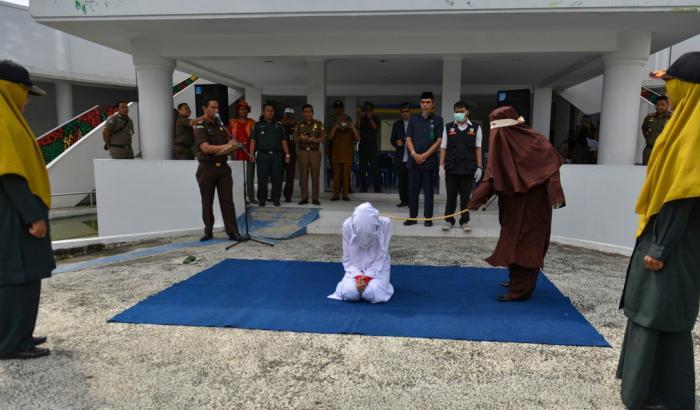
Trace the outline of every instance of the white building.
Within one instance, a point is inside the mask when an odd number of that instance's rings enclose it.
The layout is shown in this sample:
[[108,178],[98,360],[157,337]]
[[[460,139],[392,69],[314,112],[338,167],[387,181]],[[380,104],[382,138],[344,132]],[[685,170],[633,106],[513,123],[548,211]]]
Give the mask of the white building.
[[[238,0],[207,0],[192,2],[117,0],[92,0],[70,1],[31,0],[30,13],[40,24],[132,55],[137,79],[141,146],[144,160],[170,159],[173,70],[191,72],[241,91],[258,114],[262,100],[306,101],[314,105],[317,117],[323,119],[332,99],[343,98],[351,114],[359,100],[370,99],[376,102],[415,101],[420,91],[429,90],[439,95],[439,109],[449,117],[452,103],[462,98],[475,106],[474,115],[483,119],[495,104],[498,90],[530,89],[533,127],[560,140],[562,130],[570,128],[568,103],[583,106],[586,101],[600,100],[600,164],[621,166],[589,172],[582,167],[573,172],[593,186],[609,180],[610,172],[626,176],[624,169],[638,161],[640,88],[650,68],[666,67],[669,60],[658,58],[648,64],[649,56],[700,33],[700,0],[607,2],[600,0],[557,1],[541,0],[388,0],[259,2]],[[608,239],[597,236],[601,228],[579,228],[578,239],[604,242]],[[567,208],[573,217],[585,211],[574,206]],[[619,210],[628,209],[631,198],[625,199]],[[599,82],[584,83],[601,75]],[[631,171],[638,180],[641,171]]]

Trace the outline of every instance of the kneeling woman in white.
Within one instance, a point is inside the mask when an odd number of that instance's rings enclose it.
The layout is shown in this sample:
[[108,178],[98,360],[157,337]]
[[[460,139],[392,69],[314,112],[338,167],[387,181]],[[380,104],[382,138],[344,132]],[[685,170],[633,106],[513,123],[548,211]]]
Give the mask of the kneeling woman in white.
[[362,299],[372,303],[386,302],[392,297],[394,290],[390,282],[390,267],[389,244],[391,237],[391,224],[389,218],[379,216],[379,211],[369,203],[363,203],[355,208],[353,215],[344,221],[342,230],[343,240],[343,263],[345,274],[342,280],[338,283],[335,293],[328,297],[333,299],[351,301],[358,301]]

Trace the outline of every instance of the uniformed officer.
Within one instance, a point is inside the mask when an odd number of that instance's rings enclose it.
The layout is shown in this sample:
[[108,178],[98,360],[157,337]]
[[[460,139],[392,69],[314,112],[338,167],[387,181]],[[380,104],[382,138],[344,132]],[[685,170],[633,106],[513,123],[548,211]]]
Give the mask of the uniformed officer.
[[203,122],[203,116],[195,119],[190,119],[191,109],[187,103],[180,103],[177,107],[178,114],[175,123],[175,133],[173,151],[173,158],[176,160],[190,160],[194,159],[194,139],[193,126]]
[[380,173],[378,167],[378,158],[379,152],[378,139],[380,123],[380,119],[373,114],[375,107],[371,102],[366,101],[363,107],[358,107],[358,114],[356,122],[356,127],[359,131],[360,139],[358,150],[359,158],[359,168],[361,188],[361,192],[367,192],[369,173],[371,169],[374,192],[381,193]]
[[[423,92],[420,99],[421,114],[412,116],[409,122],[406,133],[406,144],[409,155],[407,166],[409,177],[409,210],[411,218],[416,218],[418,213],[419,192],[422,186],[424,196],[424,217],[431,219],[433,215],[434,185],[435,173],[438,166],[438,157],[437,153],[441,143],[444,126],[443,119],[432,112],[434,107],[434,98],[432,92]],[[412,225],[418,222],[407,219],[403,225]],[[428,227],[433,225],[432,221],[425,221],[424,225]]]
[[343,114],[335,117],[335,122],[331,130],[329,138],[331,142],[331,158],[333,174],[333,194],[331,201],[339,200],[342,185],[342,199],[346,201],[350,200],[349,196],[350,190],[350,174],[352,165],[354,149],[354,143],[360,139],[360,135],[354,126],[349,116]]
[[297,124],[294,134],[294,138],[299,148],[298,157],[300,173],[301,200],[298,205],[303,205],[308,204],[308,177],[310,172],[312,181],[312,203],[316,205],[320,205],[319,196],[319,183],[321,160],[321,154],[319,150],[320,144],[324,142],[325,138],[325,132],[323,122],[313,119],[314,110],[312,105],[308,104],[303,106],[303,120]]
[[657,138],[661,133],[671,115],[669,108],[668,98],[665,96],[658,96],[655,101],[655,107],[656,111],[647,115],[644,120],[642,126],[642,131],[646,142],[646,146],[643,151],[643,165],[647,165],[654,145]]
[[285,161],[283,164],[284,174],[284,186],[283,193],[285,198],[285,202],[290,202],[293,195],[293,189],[297,158],[296,147],[294,139],[294,130],[296,125],[295,116],[295,110],[291,107],[286,107],[283,113],[282,124],[284,128],[287,139],[288,150],[290,155],[289,161]]
[[213,98],[204,98],[202,107],[204,114],[203,123],[194,126],[195,145],[198,151],[197,156],[199,163],[196,176],[200,189],[202,204],[202,216],[205,227],[203,237],[199,240],[204,241],[212,239],[214,222],[213,203],[215,192],[218,197],[226,232],[231,240],[237,241],[241,239],[237,229],[236,214],[233,199],[233,182],[230,168],[226,162],[226,155],[216,155],[228,149],[228,137],[222,125],[218,123],[215,117],[219,110],[219,105],[217,100]]
[[104,149],[109,150],[110,156],[114,159],[133,159],[134,155],[132,147],[132,137],[134,133],[134,126],[132,121],[128,115],[129,110],[127,101],[118,101],[115,105],[117,112],[108,118],[103,131]]
[[[347,115],[345,112],[345,106],[343,100],[338,99],[333,102],[334,113],[327,118],[326,125],[327,125],[326,134],[329,136],[333,126],[338,123],[340,118],[348,118],[354,129],[354,123],[351,116]],[[334,150],[333,145],[333,141],[329,139],[326,144],[327,148],[327,152],[330,156],[331,167],[335,162],[332,157]],[[352,150],[351,167],[355,160],[355,147],[353,144]],[[352,186],[352,182],[350,182],[350,186],[348,190],[350,194],[354,193]],[[339,188],[339,192],[345,190],[342,185]],[[335,173],[335,170],[331,171]],[[342,177],[341,179],[341,184],[342,184]]]
[[[457,195],[458,193],[460,198],[460,211],[466,210],[473,184],[481,179],[482,173],[482,157],[481,153],[482,135],[481,125],[469,119],[469,111],[465,102],[459,100],[454,106],[454,121],[446,124],[441,142],[440,159],[440,177],[445,179],[447,200],[445,210],[445,215],[450,215],[455,212]],[[459,224],[466,233],[472,230],[469,226],[469,212],[460,214]],[[449,231],[455,224],[455,217],[446,218],[443,230]]]
[[291,157],[289,153],[286,134],[283,125],[274,120],[275,106],[267,102],[263,107],[263,119],[255,124],[251,136],[251,153],[255,155],[255,161],[257,166],[258,188],[258,203],[263,208],[266,204],[269,179],[272,183],[272,189],[271,196],[274,206],[280,206],[280,201],[282,185],[282,160],[288,163]]

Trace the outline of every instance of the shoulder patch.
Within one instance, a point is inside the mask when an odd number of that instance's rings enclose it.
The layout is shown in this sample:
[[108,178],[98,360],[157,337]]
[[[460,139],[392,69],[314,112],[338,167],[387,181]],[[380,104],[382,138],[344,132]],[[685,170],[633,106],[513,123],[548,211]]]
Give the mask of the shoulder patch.
[[196,129],[202,129],[206,128],[202,125],[200,124],[198,125],[194,125],[193,128]]

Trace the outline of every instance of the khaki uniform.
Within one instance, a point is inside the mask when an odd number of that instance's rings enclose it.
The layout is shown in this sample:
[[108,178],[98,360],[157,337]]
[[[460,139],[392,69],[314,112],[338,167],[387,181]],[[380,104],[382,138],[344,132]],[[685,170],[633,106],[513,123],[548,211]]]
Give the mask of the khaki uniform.
[[355,132],[350,118],[348,116],[343,122],[347,122],[347,126],[343,127],[338,127],[332,139],[331,157],[333,172],[333,197],[338,198],[340,194],[341,185],[343,190],[343,198],[348,198],[350,186],[350,175],[353,159]]
[[309,124],[304,121],[299,122],[296,127],[294,133],[294,138],[298,147],[298,156],[300,175],[301,201],[308,201],[308,177],[310,172],[312,181],[312,200],[319,201],[319,182],[321,161],[320,142],[302,141],[301,135],[308,134],[316,138],[325,139],[325,132],[323,123],[313,119]]
[[132,139],[134,132],[134,128],[133,121],[127,116],[123,117],[118,114],[114,114],[108,118],[105,127],[110,131],[109,146],[109,150],[110,156],[114,159],[133,159],[134,155],[132,147]]
[[230,168],[226,162],[227,156],[218,156],[203,153],[199,148],[204,142],[214,145],[225,145],[228,141],[227,134],[223,128],[214,122],[205,119],[203,123],[193,127],[195,144],[198,152],[197,157],[199,164],[196,174],[196,178],[200,188],[202,203],[202,216],[205,227],[204,231],[205,235],[212,235],[214,220],[213,206],[214,194],[217,193],[226,231],[229,235],[238,233],[236,219],[236,214],[233,199],[233,182]]
[[643,165],[647,165],[654,145],[656,140],[663,130],[667,122],[671,118],[671,113],[667,111],[663,113],[650,113],[644,120],[642,126],[642,131],[646,142],[646,146],[643,151]]
[[190,125],[190,119],[182,116],[178,116],[175,122],[175,134],[173,152],[173,158],[177,160],[190,160],[194,159],[193,144],[194,146],[194,136],[193,129]]

